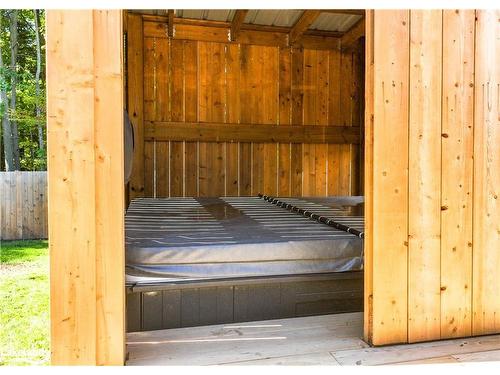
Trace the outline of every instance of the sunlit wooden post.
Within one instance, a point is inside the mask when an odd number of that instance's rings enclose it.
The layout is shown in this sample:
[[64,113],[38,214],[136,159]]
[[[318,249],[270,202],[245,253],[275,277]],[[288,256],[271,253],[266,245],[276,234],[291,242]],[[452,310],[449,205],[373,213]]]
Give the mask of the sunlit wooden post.
[[124,364],[124,245],[123,108],[122,45],[122,12],[118,10],[101,10],[47,11],[47,82],[48,114],[48,182],[51,302],[51,347],[53,364],[78,364],[82,365],[103,364]]

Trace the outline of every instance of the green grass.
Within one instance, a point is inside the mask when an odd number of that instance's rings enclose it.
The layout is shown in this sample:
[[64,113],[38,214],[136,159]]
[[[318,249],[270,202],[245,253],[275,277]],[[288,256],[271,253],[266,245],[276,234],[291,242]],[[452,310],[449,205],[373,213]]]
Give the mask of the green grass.
[[47,241],[5,241],[0,243],[0,261],[1,265],[0,278],[0,365],[44,365],[49,363],[49,267]]

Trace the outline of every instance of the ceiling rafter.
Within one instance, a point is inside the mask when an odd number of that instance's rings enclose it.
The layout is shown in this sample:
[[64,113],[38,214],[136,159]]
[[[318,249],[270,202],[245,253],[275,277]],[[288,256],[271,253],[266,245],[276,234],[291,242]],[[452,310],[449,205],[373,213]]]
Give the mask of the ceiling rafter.
[[365,35],[365,21],[363,17],[341,37],[341,49],[345,50],[353,47],[358,40]]
[[239,9],[235,12],[233,19],[231,23],[230,31],[230,35],[231,41],[233,41],[237,40],[239,33],[244,22],[246,16],[249,10]]
[[[289,35],[289,44],[297,43],[302,36],[309,35],[331,37],[344,37],[344,48],[349,48],[353,41],[357,40],[364,31],[364,22],[363,22],[365,11],[361,9],[331,9],[305,10],[297,22],[291,27],[268,25],[264,25],[243,23],[249,10],[236,10],[231,22],[199,19],[183,18],[175,17],[175,12],[172,8],[171,10],[164,10],[159,14],[144,14],[143,16],[152,20],[159,20],[164,19],[167,24],[167,32],[169,37],[174,37],[174,24],[183,24],[230,28],[231,41],[235,41],[242,30],[267,31],[272,32],[285,33]],[[309,29],[320,13],[341,14],[348,14],[362,16],[363,18],[345,32]],[[132,10],[132,12],[142,13],[141,12]],[[352,38],[356,38],[351,41]]]
[[338,14],[355,15],[359,15],[364,16],[365,14],[365,10],[363,9],[322,9],[321,12],[324,13]]
[[305,10],[301,16],[292,28],[289,33],[289,43],[290,45],[296,42],[301,36],[317,18],[321,12],[320,10]]

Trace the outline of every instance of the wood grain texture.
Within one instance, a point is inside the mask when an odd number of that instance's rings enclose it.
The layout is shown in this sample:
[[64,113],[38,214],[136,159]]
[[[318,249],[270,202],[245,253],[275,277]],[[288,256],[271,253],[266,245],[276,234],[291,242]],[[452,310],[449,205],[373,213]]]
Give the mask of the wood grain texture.
[[474,36],[475,12],[471,10],[444,10],[443,15],[443,91],[442,135],[441,139],[443,167],[442,179],[441,248],[441,337],[446,338],[466,336],[471,335],[472,299],[472,237],[473,143],[474,128],[473,124],[474,68]]
[[[409,151],[408,252],[408,341],[412,342],[439,339],[441,334],[440,283],[441,251],[440,240],[441,204],[441,97],[442,30],[442,11],[411,10],[410,55],[410,81]],[[430,35],[427,30],[437,30]]]
[[[303,102],[303,96],[304,96],[302,88],[304,83],[304,53],[303,49],[297,48],[292,48],[291,67],[291,92],[292,98],[291,121],[294,124],[304,125]],[[290,192],[292,196],[302,196],[303,192],[303,144],[291,144],[291,159],[290,163],[291,173]]]
[[125,321],[125,292],[123,286],[125,281],[124,230],[124,166],[123,113],[124,103],[116,98],[123,98],[122,41],[122,16],[120,10],[94,10],[93,15],[93,38],[95,83],[94,97],[95,186],[96,274],[96,361],[96,365],[120,365],[124,363]]
[[44,239],[48,238],[47,225],[47,173],[42,171],[38,172],[18,171],[14,172],[0,172],[0,239],[5,240]]
[[373,240],[374,236],[373,227],[373,157],[374,109],[374,26],[374,20],[375,12],[367,9],[365,18],[366,22],[365,57],[365,125],[364,129],[365,139],[365,148],[364,161],[365,165],[364,174],[364,182],[365,204],[364,210],[365,222],[365,237],[363,245],[364,257],[364,302],[363,325],[363,336],[365,341],[369,343],[373,343],[373,276],[375,271],[373,268]]
[[[184,108],[185,114],[183,119],[187,122],[198,121],[198,108],[197,104],[198,90],[198,42],[194,41],[184,41],[184,103]],[[184,190],[185,196],[199,196],[198,185],[198,142],[185,142],[185,188]]]
[[[54,11],[47,11],[48,119],[48,166],[51,294],[51,341],[52,363],[89,365],[104,364],[124,364],[124,275],[123,212],[124,208],[123,155],[122,15],[120,11]],[[142,101],[136,105],[142,107]]]
[[[47,38],[48,108],[48,158],[49,226],[51,270],[51,360],[53,364],[88,364],[96,362],[96,339],[97,335],[96,268],[95,196],[94,113],[93,17],[92,11],[78,12],[68,12],[48,11],[47,16],[48,33]],[[78,36],[73,32],[78,24]],[[70,61],[75,68],[69,68]]]
[[[199,121],[206,121],[225,122],[225,107],[226,103],[225,88],[225,44],[206,42],[199,42],[199,92],[198,96],[199,106]],[[200,195],[205,196],[221,196],[225,195],[225,145],[222,143],[214,143],[200,142],[199,171],[199,177]]]
[[[330,126],[335,124],[340,125],[341,121],[341,54],[339,50],[335,49],[330,51],[329,52],[329,81],[328,106],[328,122]],[[341,195],[341,176],[345,173],[340,170],[341,146],[336,144],[328,144],[328,151],[327,188],[327,195]]]
[[283,125],[261,124],[257,127],[253,124],[214,122],[179,122],[145,121],[144,137],[145,141],[183,141],[222,142],[254,142],[277,143],[281,142],[292,143],[342,144],[360,144],[359,127],[314,125],[309,126],[295,125]]
[[160,198],[170,197],[170,181],[169,177],[170,173],[169,165],[170,153],[170,146],[169,142],[155,142],[155,147],[154,151],[155,157],[155,173],[154,177],[155,185],[154,189],[155,195],[153,196]]
[[486,334],[500,331],[500,304],[498,296],[500,295],[500,256],[500,186],[500,155],[499,151],[500,137],[500,57],[500,12],[496,10],[477,10],[476,14],[477,20],[475,56],[475,102],[474,157],[474,203],[473,220],[474,224],[473,243],[473,334]]
[[[238,45],[232,44],[226,46],[225,56],[226,62],[226,96],[227,100],[226,107],[226,122],[230,124],[237,124],[240,120],[240,97],[239,93],[240,77],[240,50]],[[231,196],[239,196],[240,192],[239,169],[239,156],[240,144],[238,140],[236,144],[226,143],[226,195]]]
[[144,64],[143,57],[144,52],[143,48],[144,44],[143,33],[143,23],[140,15],[128,14],[127,25],[127,41],[128,45],[127,50],[127,90],[134,95],[128,95],[127,111],[134,130],[134,151],[132,173],[129,185],[130,189],[129,194],[130,199],[144,195],[144,160],[143,156],[144,152],[143,131],[144,109]]
[[[328,72],[329,67],[328,60],[328,51],[304,50],[304,94],[303,98],[304,114],[304,124],[310,124],[313,126],[324,125],[328,125],[328,101],[329,97],[328,82],[329,77]],[[327,194],[326,190],[327,170],[327,145],[309,144],[303,144],[303,194],[306,196],[323,196]]]
[[[190,364],[203,365],[229,364],[266,358],[290,357],[303,354],[366,348],[367,344],[358,338],[361,328],[361,313],[349,313],[320,316],[270,320],[244,323],[182,328],[144,332],[128,333],[127,342],[130,354],[127,365],[161,364],[178,365]],[[261,295],[269,291],[269,298],[273,298],[272,290],[260,289]],[[256,288],[252,290],[241,290],[238,292],[251,294]],[[266,305],[260,305],[265,311]],[[256,306],[248,306],[255,310]],[[145,342],[154,344],[140,344]]]
[[289,36],[289,43],[292,44],[296,42],[301,36],[317,18],[320,14],[320,10],[305,10],[297,21],[294,25],[290,31]]
[[[327,129],[323,127],[343,124],[360,126],[354,119],[359,117],[359,113],[360,84],[354,81],[353,63],[349,65],[347,74],[341,69],[340,38],[308,34],[298,39],[296,48],[287,47],[286,33],[241,27],[237,42],[226,40],[230,23],[209,24],[178,21],[174,38],[167,38],[166,18],[143,16],[144,49],[144,118],[146,122],[146,142],[154,140],[142,153],[153,166],[144,166],[145,181],[155,186],[144,186],[146,195],[162,193],[171,196],[195,196],[216,193],[230,195],[249,195],[267,188],[269,194],[303,195],[350,194],[356,191],[358,164],[357,146],[352,149],[348,143],[360,141],[359,129]],[[269,125],[288,127],[268,129]],[[298,129],[305,125],[312,129]],[[214,129],[215,123],[223,127]]]
[[235,13],[231,22],[230,35],[231,40],[233,41],[237,40],[240,32],[241,27],[244,22],[246,16],[249,10],[239,9],[234,12]]
[[[339,89],[340,101],[339,124],[343,126],[352,126],[354,115],[354,103],[352,89],[353,81],[354,77],[353,72],[353,52],[349,51],[340,53],[340,63],[339,72],[340,76]],[[351,179],[351,175],[356,167],[355,162],[355,154],[349,145],[341,145],[337,147],[339,152],[338,157],[339,171],[338,178],[339,194],[344,195],[348,195],[352,193]]]
[[[289,38],[289,34],[290,28],[252,24],[242,24],[236,40],[230,40],[231,30],[231,23],[220,21],[176,18],[175,23],[175,28],[174,39],[200,41],[222,43],[258,45],[285,48],[290,47]],[[341,42],[341,33],[334,31],[307,30],[297,38],[293,44],[296,48],[304,48],[325,50],[329,50],[333,48],[340,48]],[[168,39],[168,22],[166,17],[154,16],[144,14],[142,17],[144,21],[144,35],[148,37]]]
[[356,48],[356,44],[360,38],[365,35],[365,19],[360,19],[357,23],[348,30],[341,38],[341,47],[344,51],[352,48]]
[[[292,54],[289,48],[279,49],[279,114],[278,118],[280,126],[291,124],[291,107],[292,103],[291,82],[291,71],[292,67],[291,58]],[[278,188],[277,195],[286,196],[290,195],[291,183],[291,179],[290,150],[291,146],[290,142],[284,142],[278,144]]]
[[[375,11],[374,24],[374,114],[373,137],[373,225],[371,229],[373,238],[373,286],[373,320],[372,343],[378,345],[407,341],[407,273],[408,251],[407,245],[408,201],[408,128],[409,40],[409,11]],[[388,35],[387,29],[393,30]]]
[[[365,290],[365,338],[376,345],[402,342],[425,341],[499,332],[498,316],[499,268],[498,192],[500,163],[496,149],[500,141],[498,133],[499,79],[498,57],[500,28],[498,11],[449,10],[439,11],[412,11],[410,24],[398,11],[376,11],[368,13],[367,26],[367,87],[366,135],[365,178],[366,187]],[[392,18],[394,32],[388,35],[384,31]],[[429,34],[430,29],[443,31]],[[406,257],[405,245],[410,248]]]
[[[168,81],[170,85],[169,91],[171,98],[169,104],[170,115],[169,118],[173,121],[185,121],[185,72],[184,49],[184,41],[172,40],[170,43],[170,68]],[[185,143],[183,139],[180,141],[170,141],[170,196],[176,197],[184,195],[185,178],[184,174],[186,169],[184,164],[185,158]]]

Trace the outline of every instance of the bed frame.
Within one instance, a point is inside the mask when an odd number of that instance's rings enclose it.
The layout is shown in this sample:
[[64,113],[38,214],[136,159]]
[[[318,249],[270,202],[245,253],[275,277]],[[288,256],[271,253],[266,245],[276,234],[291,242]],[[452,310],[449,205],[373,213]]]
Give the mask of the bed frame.
[[127,290],[126,306],[127,316],[127,332],[142,331],[216,324],[232,323],[348,312],[363,311],[363,271],[358,271],[347,272],[291,276],[265,277],[255,277],[232,279],[176,282],[146,285],[128,285]]

